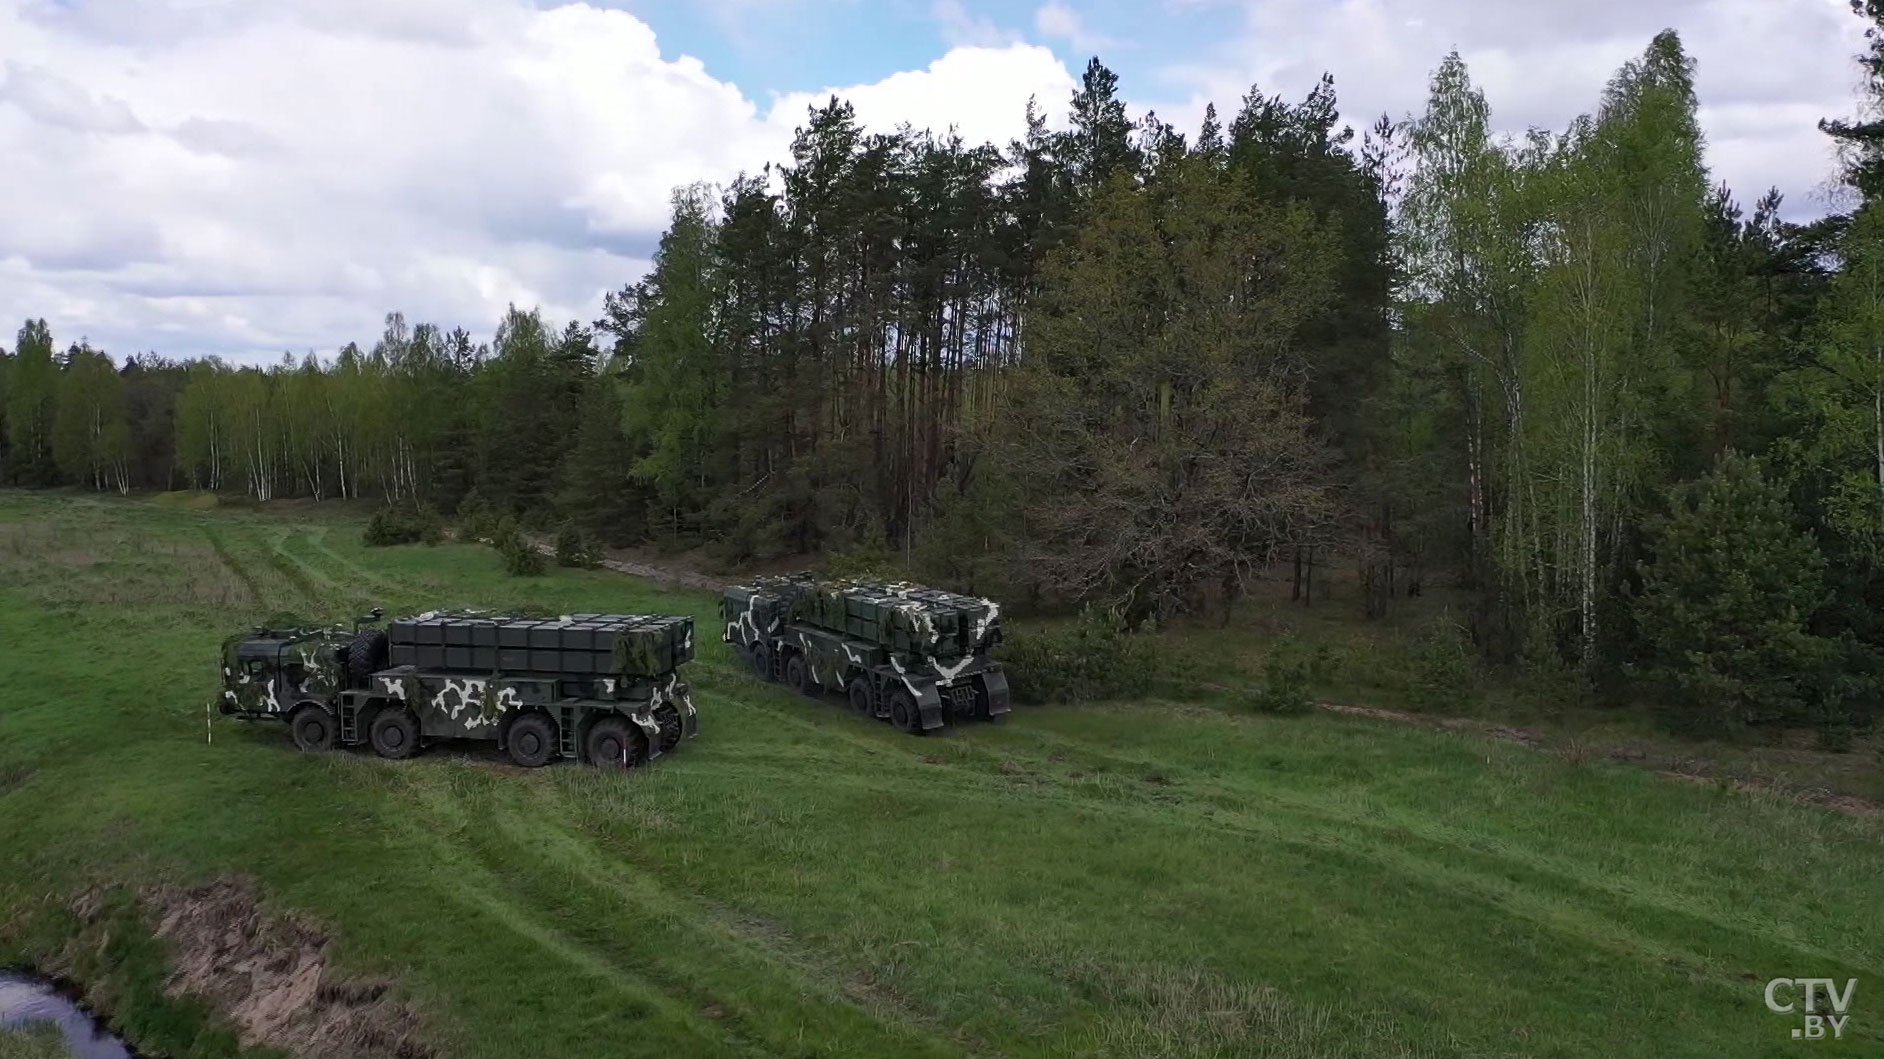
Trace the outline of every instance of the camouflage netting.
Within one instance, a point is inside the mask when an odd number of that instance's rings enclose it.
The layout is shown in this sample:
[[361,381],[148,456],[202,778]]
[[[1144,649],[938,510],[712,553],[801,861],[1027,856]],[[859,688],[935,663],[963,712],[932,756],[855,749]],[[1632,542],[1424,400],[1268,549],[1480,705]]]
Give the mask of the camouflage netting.
[[991,601],[905,583],[886,583],[857,579],[823,581],[804,574],[760,579],[745,587],[771,611],[775,606],[785,620],[803,622],[877,644],[895,652],[950,658],[985,652],[999,639],[999,606]]

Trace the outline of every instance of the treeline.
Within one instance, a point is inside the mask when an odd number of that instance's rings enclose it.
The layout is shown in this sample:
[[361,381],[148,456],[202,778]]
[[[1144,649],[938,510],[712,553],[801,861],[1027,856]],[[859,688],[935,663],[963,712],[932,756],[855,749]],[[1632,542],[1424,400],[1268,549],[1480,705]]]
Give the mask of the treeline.
[[[606,298],[600,320],[557,328],[513,307],[489,345],[393,314],[377,343],[265,369],[131,357],[121,369],[81,343],[56,356],[43,323],[30,321],[0,366],[9,482],[109,489],[199,487],[275,496],[371,496],[449,513],[469,504],[541,526],[569,520],[603,541],[716,545],[732,560],[863,549],[961,587],[1041,601],[1114,605],[1126,622],[1230,609],[1254,582],[1336,554],[1356,563],[1370,616],[1435,578],[1467,589],[1471,638],[1489,659],[1547,669],[1590,691],[1631,693],[1648,680],[1688,719],[1717,727],[1811,723],[1835,738],[1873,721],[1884,653],[1884,205],[1884,125],[1831,121],[1860,209],[1802,227],[1782,221],[1777,191],[1744,208],[1705,171],[1692,63],[1671,31],[1616,73],[1591,112],[1561,130],[1502,137],[1457,54],[1440,64],[1422,115],[1353,133],[1326,79],[1298,103],[1252,90],[1235,113],[1185,135],[1152,115],[1130,122],[1111,72],[1092,61],[1059,132],[1030,104],[1026,136],[1002,148],[914,130],[868,134],[839,99],[811,112],[786,161],[720,189],[681,188],[650,274]],[[1873,105],[1884,101],[1884,51],[1866,61]]]

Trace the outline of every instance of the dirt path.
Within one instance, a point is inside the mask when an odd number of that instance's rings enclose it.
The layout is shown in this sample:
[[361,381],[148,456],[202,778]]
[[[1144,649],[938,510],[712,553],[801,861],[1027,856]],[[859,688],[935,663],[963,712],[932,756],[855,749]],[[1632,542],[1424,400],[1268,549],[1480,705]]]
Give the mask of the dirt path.
[[[612,557],[600,559],[598,567],[663,584],[715,593],[721,592],[730,582],[684,568]],[[553,560],[555,556],[555,547],[550,538],[531,536],[526,538],[536,550]]]
[[[618,572],[666,584],[716,593],[721,592],[729,582],[688,570],[672,568],[641,562],[609,558],[601,560],[600,566]],[[549,550],[553,555],[553,547]]]

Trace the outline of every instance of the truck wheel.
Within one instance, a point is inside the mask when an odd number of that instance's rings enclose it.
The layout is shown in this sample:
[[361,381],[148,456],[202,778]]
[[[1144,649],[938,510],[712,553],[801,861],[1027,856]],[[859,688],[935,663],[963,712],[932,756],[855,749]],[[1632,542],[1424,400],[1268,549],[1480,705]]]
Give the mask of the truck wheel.
[[522,716],[512,723],[506,736],[506,749],[509,757],[516,765],[527,768],[536,768],[547,764],[558,750],[555,727],[548,717],[541,713],[533,712]]
[[643,763],[646,758],[645,735],[618,715],[598,719],[591,727],[585,742],[585,751],[590,763],[598,768],[619,770],[633,768]]
[[335,729],[333,719],[325,709],[316,705],[309,704],[299,707],[290,719],[290,733],[295,746],[303,752],[323,752],[331,750],[334,745]]
[[769,682],[773,679],[772,658],[772,653],[768,645],[762,642],[754,642],[748,653],[748,660],[755,674],[760,680]]
[[364,687],[371,674],[385,668],[388,651],[388,635],[382,630],[368,629],[359,631],[348,646],[346,656],[347,672],[353,687]]
[[409,710],[403,707],[394,706],[383,708],[375,714],[369,729],[369,741],[375,752],[384,758],[393,759],[404,759],[412,756],[419,750],[420,736],[418,723]]
[[670,751],[681,742],[683,734],[683,723],[679,709],[669,702],[656,708],[653,712],[653,717],[660,729],[659,749],[663,754]]
[[899,689],[891,693],[888,704],[891,723],[896,727],[910,734],[919,735],[923,734],[920,712],[914,699],[906,690]]
[[801,654],[793,653],[786,662],[785,671],[785,682],[788,687],[802,695],[809,696],[815,695],[818,689],[810,676],[807,662]]
[[874,695],[868,678],[859,675],[850,682],[848,690],[848,699],[852,710],[860,716],[867,717],[873,716],[875,711]]

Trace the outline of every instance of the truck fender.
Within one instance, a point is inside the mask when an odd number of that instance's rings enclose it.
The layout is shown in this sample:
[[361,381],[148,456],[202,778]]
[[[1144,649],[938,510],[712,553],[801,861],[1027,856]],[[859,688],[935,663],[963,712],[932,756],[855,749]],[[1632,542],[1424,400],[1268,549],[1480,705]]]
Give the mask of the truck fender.
[[933,683],[925,682],[912,688],[917,692],[917,702],[922,728],[927,731],[943,728],[946,724],[946,717],[939,690]]
[[629,720],[639,728],[645,737],[648,759],[650,760],[661,755],[660,745],[661,735],[659,724],[652,717],[652,704],[641,706],[629,714]]
[[1007,679],[1002,671],[989,671],[979,675],[986,695],[988,716],[993,717],[1011,712],[1010,695]]

